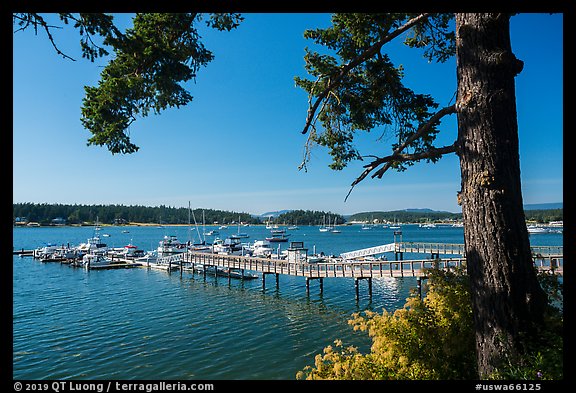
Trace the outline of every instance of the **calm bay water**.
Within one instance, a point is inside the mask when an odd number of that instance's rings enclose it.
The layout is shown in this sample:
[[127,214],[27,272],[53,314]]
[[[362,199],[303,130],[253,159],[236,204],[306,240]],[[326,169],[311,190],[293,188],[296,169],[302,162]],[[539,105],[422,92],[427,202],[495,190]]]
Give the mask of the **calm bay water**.
[[[366,283],[360,282],[360,297],[356,300],[353,279],[324,279],[324,292],[320,293],[318,283],[312,281],[307,295],[304,277],[280,276],[279,287],[269,278],[263,291],[261,279],[244,281],[186,273],[157,271],[143,268],[89,271],[55,263],[42,263],[29,257],[13,256],[13,379],[134,379],[215,380],[222,379],[277,380],[294,379],[296,372],[313,363],[315,355],[336,339],[365,350],[369,349],[370,339],[363,333],[354,332],[347,323],[352,313],[369,309],[378,312],[402,307],[416,281],[412,278],[395,279],[391,278],[373,279],[372,298],[368,294]],[[338,234],[318,232],[318,227],[305,227],[289,232],[291,241],[303,241],[308,250],[334,254],[394,242],[393,230],[379,227],[372,230],[361,230],[360,226],[347,226]],[[164,235],[176,235],[180,241],[197,240],[196,228],[180,227],[103,227],[101,233],[108,246],[119,247],[132,243],[145,250],[155,249]],[[48,243],[78,245],[94,235],[92,227],[13,228],[13,249],[34,249]],[[405,224],[402,237],[404,241],[463,243],[463,229],[445,226],[429,229]],[[562,233],[531,235],[531,245],[563,245]],[[263,226],[240,228],[251,237],[244,240],[252,242],[270,235]],[[222,238],[237,231],[237,226],[219,231]]]

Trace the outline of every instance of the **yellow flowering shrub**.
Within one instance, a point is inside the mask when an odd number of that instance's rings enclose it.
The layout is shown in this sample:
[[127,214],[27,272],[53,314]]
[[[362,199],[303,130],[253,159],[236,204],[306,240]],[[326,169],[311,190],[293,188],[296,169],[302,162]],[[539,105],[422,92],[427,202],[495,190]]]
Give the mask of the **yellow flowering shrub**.
[[[473,319],[469,291],[468,278],[464,270],[458,269],[450,271],[429,270],[425,296],[421,299],[415,292],[408,298],[403,308],[391,313],[385,310],[381,314],[371,311],[353,314],[350,324],[356,330],[366,332],[372,339],[370,353],[362,354],[354,347],[345,347],[339,339],[315,357],[314,366],[307,366],[296,374],[297,379],[395,380],[466,379],[477,379]],[[542,286],[549,295],[550,304],[545,316],[546,322],[542,329],[539,340],[526,343],[528,351],[518,359],[509,359],[509,363],[491,375],[489,379],[522,380],[547,379],[563,379],[563,283],[557,276],[540,273],[539,278]]]
[[429,273],[426,297],[422,299],[414,293],[408,298],[404,307],[392,313],[385,311],[381,314],[370,311],[354,314],[349,323],[357,330],[367,332],[372,339],[371,352],[363,355],[354,347],[344,347],[341,341],[335,341],[334,347],[328,346],[323,353],[316,356],[314,366],[308,366],[297,374],[297,379],[446,379],[473,378],[475,374],[474,340],[472,314],[469,297],[467,277],[462,271],[446,272],[435,269]]

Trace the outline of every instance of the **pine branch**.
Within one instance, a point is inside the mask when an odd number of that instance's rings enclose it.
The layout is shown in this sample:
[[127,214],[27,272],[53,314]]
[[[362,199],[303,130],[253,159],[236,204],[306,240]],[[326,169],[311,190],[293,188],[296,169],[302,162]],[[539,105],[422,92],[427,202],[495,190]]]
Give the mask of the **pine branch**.
[[[451,106],[443,108],[432,116],[429,121],[421,125],[415,133],[403,143],[394,150],[392,156],[398,155],[410,144],[416,140],[424,136],[428,132],[431,127],[443,117],[447,115],[452,114],[456,112],[456,105],[451,105]],[[379,179],[388,170],[391,165],[391,160],[382,168],[375,174]]]
[[314,104],[309,107],[305,125],[302,134],[306,134],[314,120],[314,116],[320,105],[332,90],[353,68],[361,64],[367,60],[378,54],[383,45],[390,41],[415,25],[427,19],[431,15],[428,13],[424,13],[410,20],[400,27],[367,49],[354,59],[342,67],[339,73],[329,80],[328,84],[324,90],[319,95]]
[[457,142],[455,142],[451,145],[445,146],[439,148],[433,147],[425,151],[417,153],[409,154],[396,153],[385,157],[378,157],[369,164],[365,165],[364,168],[366,168],[358,178],[352,183],[349,191],[345,198],[345,202],[356,185],[366,178],[372,171],[384,163],[386,165],[371,176],[373,178],[377,177],[381,178],[386,171],[390,168],[393,163],[400,162],[411,162],[429,158],[436,158],[447,154],[457,152]]
[[456,107],[455,104],[444,108],[437,112],[425,123],[420,125],[416,132],[396,148],[391,155],[384,157],[372,157],[376,158],[370,163],[364,166],[365,170],[354,181],[345,199],[345,202],[355,186],[363,180],[372,172],[381,165],[385,165],[371,176],[373,178],[377,177],[380,179],[387,170],[396,162],[401,162],[416,161],[422,159],[437,157],[450,153],[456,152],[457,149],[456,142],[452,145],[439,148],[432,147],[423,152],[412,154],[402,154],[402,151],[413,142],[422,137],[428,132],[432,126],[445,116],[456,113]]
[[52,45],[57,54],[72,61],[76,61],[75,59],[67,55],[59,49],[55,42],[54,38],[51,33],[51,29],[58,28],[61,27],[48,25],[48,24],[39,14],[31,13],[25,14],[14,14],[12,19],[20,20],[20,28],[14,32],[23,31],[30,26],[33,26],[36,35],[40,26],[45,32],[47,36],[49,41]]

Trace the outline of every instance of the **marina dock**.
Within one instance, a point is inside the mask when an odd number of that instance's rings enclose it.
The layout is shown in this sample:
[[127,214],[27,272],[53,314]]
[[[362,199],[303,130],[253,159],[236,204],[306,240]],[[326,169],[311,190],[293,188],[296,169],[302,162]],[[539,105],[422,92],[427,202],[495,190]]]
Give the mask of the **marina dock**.
[[[390,278],[413,277],[417,279],[417,285],[420,289],[422,279],[426,279],[429,269],[451,269],[465,266],[466,259],[464,244],[409,242],[397,242],[343,253],[338,256],[325,257],[321,262],[311,258],[301,242],[292,242],[286,259],[267,258],[236,255],[217,254],[208,252],[188,251],[158,259],[155,263],[150,263],[113,257],[114,263],[109,266],[94,266],[89,269],[122,268],[141,267],[145,268],[156,267],[169,271],[179,270],[181,275],[186,272],[240,279],[253,279],[259,275],[262,280],[262,289],[266,290],[266,279],[272,274],[278,288],[280,275],[296,276],[305,278],[306,291],[309,292],[311,280],[318,280],[321,293],[323,289],[323,280],[327,278],[353,278],[357,299],[359,295],[359,280],[367,280],[370,297],[372,293],[372,278]],[[563,246],[533,246],[532,250],[534,263],[537,269],[563,275]],[[405,253],[414,254],[426,254],[426,259],[404,259]],[[34,256],[34,250],[14,251],[14,255]],[[373,257],[385,253],[394,253],[394,260]]]

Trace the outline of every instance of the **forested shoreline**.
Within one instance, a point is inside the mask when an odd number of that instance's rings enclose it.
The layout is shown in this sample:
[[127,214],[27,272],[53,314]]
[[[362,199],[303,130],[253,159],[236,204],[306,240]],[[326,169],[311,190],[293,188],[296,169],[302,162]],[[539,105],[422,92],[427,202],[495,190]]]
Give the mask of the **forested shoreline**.
[[[104,225],[154,224],[161,225],[173,225],[193,223],[220,224],[234,224],[240,222],[246,224],[265,224],[269,221],[282,225],[311,225],[334,224],[338,225],[355,222],[397,222],[408,223],[459,221],[463,218],[461,213],[457,213],[434,211],[413,211],[409,210],[381,211],[357,213],[347,217],[336,213],[320,211],[304,210],[295,210],[284,213],[276,217],[262,217],[243,212],[239,212],[197,208],[197,209],[180,208],[161,205],[156,207],[133,205],[82,205],[34,203],[13,203],[13,225],[23,225],[33,222],[43,226],[56,225],[92,225],[97,222]],[[563,220],[563,209],[547,209],[543,210],[525,210],[526,220],[541,223]]]

